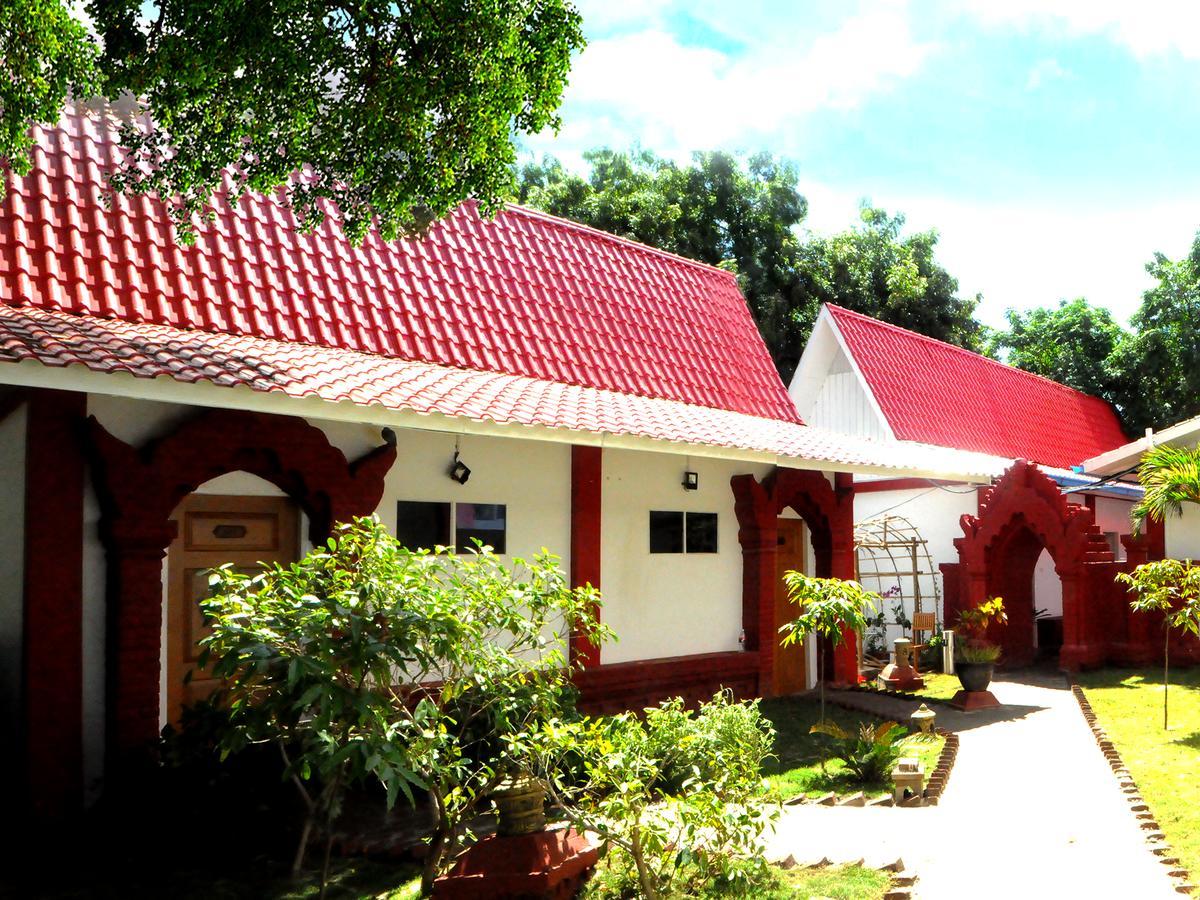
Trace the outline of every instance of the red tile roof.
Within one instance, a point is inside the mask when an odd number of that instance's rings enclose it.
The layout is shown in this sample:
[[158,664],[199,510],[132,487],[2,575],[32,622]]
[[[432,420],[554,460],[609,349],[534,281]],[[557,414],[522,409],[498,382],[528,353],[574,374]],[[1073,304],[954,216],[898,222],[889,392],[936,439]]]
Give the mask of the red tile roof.
[[799,421],[732,274],[530,210],[512,207],[487,222],[468,203],[437,224],[423,240],[385,243],[373,234],[358,248],[346,241],[333,217],[312,235],[297,234],[292,218],[274,197],[246,196],[232,210],[223,203],[190,248],[175,243],[163,203],[145,197],[103,199],[103,173],[117,151],[109,121],[95,114],[71,113],[55,128],[37,129],[33,172],[22,179],[9,175],[0,213],[0,303],[109,319],[285,341],[661,399],[793,422]]
[[391,358],[364,352],[241,335],[229,335],[43,310],[0,305],[0,364],[84,368],[107,377],[122,372],[140,379],[167,379],[188,383],[200,382],[337,403],[501,423],[638,437],[772,454],[779,457],[903,471],[946,472],[969,477],[998,475],[1007,462],[940,448],[868,440],[791,422],[546,380]]
[[1027,460],[1064,469],[1102,452],[1127,442],[1113,408],[1102,400],[1041,377],[954,346],[830,304],[829,311],[857,365],[897,438]]

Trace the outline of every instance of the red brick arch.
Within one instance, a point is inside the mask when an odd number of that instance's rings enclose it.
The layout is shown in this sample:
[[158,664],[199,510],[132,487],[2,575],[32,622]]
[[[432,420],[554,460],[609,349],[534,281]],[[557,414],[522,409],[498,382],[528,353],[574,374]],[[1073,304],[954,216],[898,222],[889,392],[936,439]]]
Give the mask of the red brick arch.
[[[774,653],[778,638],[775,614],[777,519],[784,510],[792,508],[807,524],[814,551],[814,569],[819,577],[855,578],[853,531],[853,489],[846,477],[838,475],[836,484],[831,484],[825,474],[815,471],[778,468],[760,483],[751,475],[736,475],[731,481],[743,555],[743,626],[746,636],[746,650],[758,653],[760,692],[769,693],[774,669]],[[833,655],[834,680],[844,683],[857,682],[857,643],[851,635]]]
[[943,565],[946,621],[953,624],[959,610],[969,608],[992,596],[1004,596],[1010,624],[997,632],[1009,664],[1022,665],[1033,660],[1033,568],[1043,548],[1051,555],[1062,584],[1064,642],[1060,654],[1060,666],[1073,669],[1103,662],[1107,637],[1101,632],[1112,593],[1106,589],[1118,570],[1111,549],[1096,525],[1092,508],[1070,503],[1054,481],[1032,464],[1018,459],[982,497],[977,515],[964,515],[960,521],[964,536],[955,540],[960,562]]
[[385,431],[385,443],[351,465],[316,427],[299,418],[215,409],[184,422],[168,436],[137,449],[112,436],[94,417],[89,420],[95,486],[101,505],[101,536],[106,548],[108,565],[109,645],[108,741],[116,761],[134,755],[157,737],[159,710],[160,631],[162,619],[162,561],[175,533],[170,514],[184,497],[211,479],[230,472],[247,471],[275,485],[299,504],[310,520],[310,538],[317,543],[327,536],[334,522],[373,513],[383,495],[384,477],[396,458],[395,437]]

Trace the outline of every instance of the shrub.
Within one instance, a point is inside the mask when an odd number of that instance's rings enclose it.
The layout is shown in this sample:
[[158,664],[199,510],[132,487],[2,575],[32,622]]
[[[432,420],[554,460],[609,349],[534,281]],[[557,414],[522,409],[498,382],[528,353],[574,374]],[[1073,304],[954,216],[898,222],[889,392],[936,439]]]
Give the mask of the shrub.
[[389,807],[401,793],[412,802],[415,789],[429,793],[438,822],[427,857],[422,887],[427,891],[463,836],[463,827],[493,785],[526,763],[523,738],[571,710],[573,695],[564,647],[572,631],[596,642],[608,633],[596,622],[596,592],[570,589],[553,556],[547,553],[506,566],[487,548],[456,556],[443,548],[433,553],[407,551],[373,518],[339,526],[333,538],[297,563],[249,576],[227,567],[213,572],[214,597],[203,605],[213,631],[202,643],[215,674],[227,680],[229,719],[220,741],[225,754],[255,743],[275,743],[308,812],[293,868],[299,869],[312,827],[322,822],[327,834],[325,864],[328,868],[329,836],[346,787],[375,780],[385,786]]
[[[566,818],[578,827],[598,834],[605,841],[607,873],[600,883],[620,897],[634,891],[651,900],[667,893],[689,895],[702,886],[725,886],[744,895],[768,873],[759,846],[760,835],[779,809],[752,800],[760,786],[759,770],[773,743],[774,729],[758,710],[758,703],[734,703],[727,694],[719,694],[692,714],[677,699],[647,710],[644,721],[630,714],[549,725],[542,733],[539,748],[541,771]],[[581,785],[571,777],[574,765],[581,766],[584,776]]]
[[903,753],[902,741],[908,730],[893,721],[882,722],[861,722],[856,733],[848,732],[834,722],[822,722],[812,726],[809,733],[825,735],[834,741],[834,757],[841,760],[859,783],[864,786],[887,783],[897,761]]

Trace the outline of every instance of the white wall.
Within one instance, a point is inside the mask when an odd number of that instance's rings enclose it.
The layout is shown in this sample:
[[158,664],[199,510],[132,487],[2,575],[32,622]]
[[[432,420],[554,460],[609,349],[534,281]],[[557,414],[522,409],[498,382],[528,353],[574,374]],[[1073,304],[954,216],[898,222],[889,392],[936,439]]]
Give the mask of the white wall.
[[1168,558],[1200,560],[1200,506],[1192,504],[1184,504],[1181,516],[1168,516],[1165,522],[1165,551]]
[[24,407],[20,407],[0,422],[0,732],[13,737],[18,726],[22,683],[23,575],[24,553],[26,414]]
[[[734,474],[750,473],[761,479],[770,467],[634,451],[606,450],[604,454],[602,553],[603,618],[617,633],[619,641],[602,648],[602,660],[607,663],[740,649],[742,589],[742,559],[730,480]],[[650,554],[649,549],[649,512],[653,510],[718,513],[718,552],[714,554]],[[686,492],[681,485],[685,470],[699,473],[699,490]]]

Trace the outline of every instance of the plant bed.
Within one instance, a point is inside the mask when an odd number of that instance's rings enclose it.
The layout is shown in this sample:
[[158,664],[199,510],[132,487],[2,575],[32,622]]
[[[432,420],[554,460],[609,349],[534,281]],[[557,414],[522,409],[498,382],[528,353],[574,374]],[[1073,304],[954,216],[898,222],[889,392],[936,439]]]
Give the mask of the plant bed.
[[1163,730],[1161,714],[1162,690],[1161,671],[1118,669],[1106,669],[1077,675],[1072,689],[1102,752],[1107,759],[1135,815],[1148,835],[1148,846],[1173,874],[1178,891],[1188,893],[1192,882],[1188,874],[1200,872],[1200,810],[1195,801],[1195,774],[1200,768],[1200,669],[1172,671],[1170,729]]
[[[754,900],[805,900],[816,897],[834,900],[882,900],[892,889],[899,875],[902,881],[904,874],[857,865],[777,866],[771,866],[767,883],[756,887],[753,894]],[[580,896],[586,900],[625,900],[629,895],[624,882],[612,880],[602,862],[595,876],[588,882]],[[701,898],[731,898],[747,896],[736,888],[720,885],[713,885],[708,889],[689,895]]]
[[[776,728],[775,757],[764,766],[767,794],[784,802],[801,797],[816,799],[832,794],[836,803],[862,791],[868,800],[891,795],[891,785],[887,783],[863,785],[856,783],[841,761],[829,759],[830,743],[824,736],[808,733],[811,726],[820,720],[819,703],[803,696],[762,701],[761,710]],[[918,758],[924,765],[928,781],[932,778],[946,743],[946,737],[939,733],[933,740],[922,740],[911,735],[905,739],[906,755]],[[881,718],[871,713],[844,708],[840,697],[826,708],[826,719],[848,730],[857,729],[861,722],[881,722]]]
[[947,704],[960,689],[960,684],[956,676],[939,673],[922,672],[921,676],[925,683],[923,687],[914,691],[894,691],[883,686],[877,681],[863,684],[850,689],[864,692],[877,693],[906,700]]

